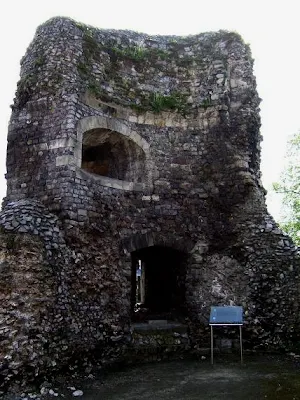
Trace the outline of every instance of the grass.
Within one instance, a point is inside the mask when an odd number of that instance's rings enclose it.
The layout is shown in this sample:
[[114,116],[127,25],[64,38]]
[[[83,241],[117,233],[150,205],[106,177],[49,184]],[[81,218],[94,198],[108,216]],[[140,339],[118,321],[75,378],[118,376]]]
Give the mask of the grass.
[[186,97],[181,94],[177,92],[174,92],[169,95],[162,95],[158,93],[154,93],[150,96],[150,100],[149,103],[150,107],[153,112],[157,113],[170,110],[171,111],[177,111],[185,115],[187,111],[187,108]]
[[212,105],[211,103],[211,99],[209,98],[205,98],[207,99],[204,99],[200,105],[200,107],[205,109],[205,110]]

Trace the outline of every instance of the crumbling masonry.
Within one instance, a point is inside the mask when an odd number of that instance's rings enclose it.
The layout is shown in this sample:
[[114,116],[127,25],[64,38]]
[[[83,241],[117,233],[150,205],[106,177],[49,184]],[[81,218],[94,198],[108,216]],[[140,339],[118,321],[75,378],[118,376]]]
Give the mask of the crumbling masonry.
[[[265,192],[260,181],[260,133],[259,104],[249,48],[236,33],[222,31],[186,37],[153,37],[132,32],[94,29],[66,18],[54,18],[40,26],[21,63],[21,71],[8,132],[7,163],[7,194],[1,214],[0,375],[5,382],[24,373],[36,375],[61,367],[74,359],[88,360],[93,355],[105,363],[125,359],[146,359],[151,346],[159,350],[160,358],[165,354],[200,351],[209,341],[207,326],[210,305],[241,304],[245,311],[245,340],[248,347],[285,348],[296,343],[299,327],[299,254],[290,239],[278,227],[265,207]],[[156,328],[156,320],[169,320],[163,327]]]

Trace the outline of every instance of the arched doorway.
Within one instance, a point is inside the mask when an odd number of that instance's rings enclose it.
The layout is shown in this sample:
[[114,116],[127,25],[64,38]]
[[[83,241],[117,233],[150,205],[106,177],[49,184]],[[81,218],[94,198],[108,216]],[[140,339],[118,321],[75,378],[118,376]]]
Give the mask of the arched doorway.
[[184,315],[185,293],[186,265],[187,255],[182,251],[176,250],[172,248],[163,246],[150,246],[132,252],[132,294],[131,298],[132,318],[136,321],[142,321],[152,319],[169,319],[178,320]]

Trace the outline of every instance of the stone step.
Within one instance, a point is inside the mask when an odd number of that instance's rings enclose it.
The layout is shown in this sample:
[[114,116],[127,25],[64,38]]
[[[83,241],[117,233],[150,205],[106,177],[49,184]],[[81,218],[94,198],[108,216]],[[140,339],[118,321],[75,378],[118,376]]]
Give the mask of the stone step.
[[145,332],[166,331],[171,331],[175,332],[186,333],[187,331],[187,326],[178,322],[163,320],[153,320],[148,322],[140,323],[136,323],[132,324],[132,328],[134,332]]

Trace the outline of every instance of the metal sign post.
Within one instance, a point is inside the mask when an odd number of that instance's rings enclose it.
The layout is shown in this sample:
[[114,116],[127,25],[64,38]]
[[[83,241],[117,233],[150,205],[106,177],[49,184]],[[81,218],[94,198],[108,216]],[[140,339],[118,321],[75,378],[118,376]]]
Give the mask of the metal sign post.
[[211,327],[211,364],[213,365],[214,356],[213,351],[214,351],[213,336],[213,326],[239,326],[240,340],[240,351],[241,365],[243,362],[243,357],[242,336],[243,314],[243,308],[239,306],[213,306],[211,308],[209,324]]

